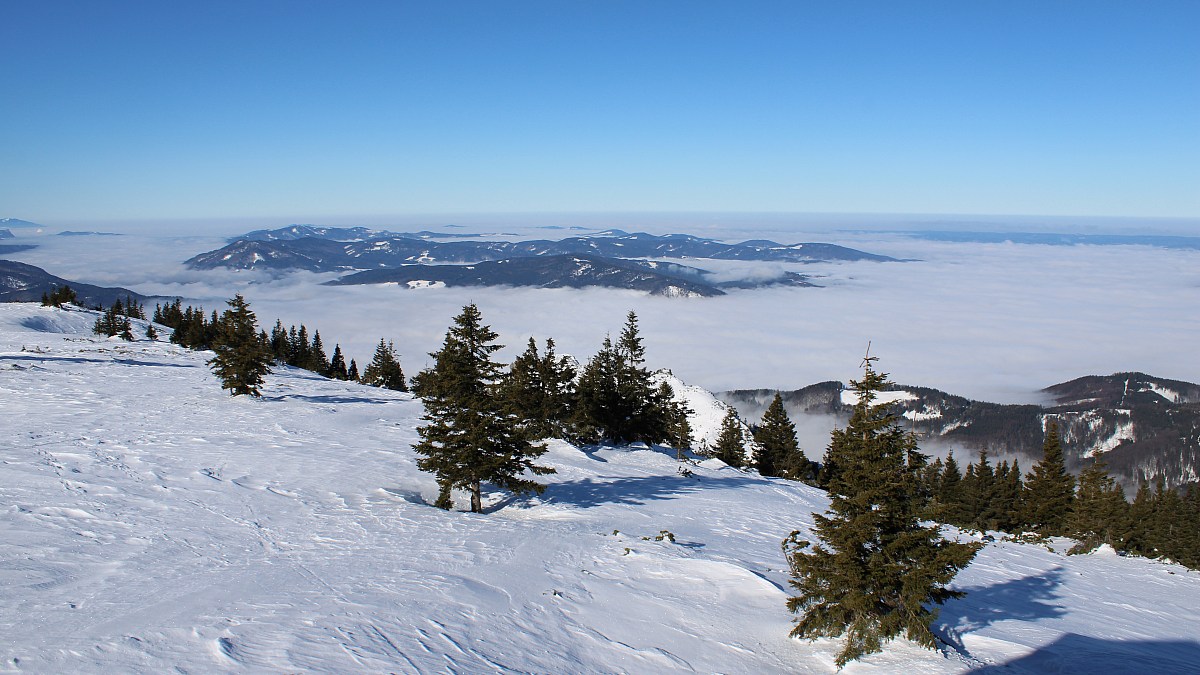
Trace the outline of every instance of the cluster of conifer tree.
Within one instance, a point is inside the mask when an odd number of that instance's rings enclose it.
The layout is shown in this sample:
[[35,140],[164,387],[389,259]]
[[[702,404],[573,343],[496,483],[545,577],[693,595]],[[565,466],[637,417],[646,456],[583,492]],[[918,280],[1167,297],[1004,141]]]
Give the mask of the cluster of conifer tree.
[[65,304],[77,304],[77,294],[69,285],[57,286],[49,293],[43,292],[40,305],[45,306],[61,307]]
[[[173,329],[171,342],[196,350],[211,349],[220,353],[219,347],[238,346],[244,352],[245,368],[263,358],[268,365],[273,362],[309,370],[329,378],[362,382],[366,384],[401,391],[409,390],[393,343],[381,339],[371,362],[361,374],[354,358],[347,364],[339,344],[335,344],[333,355],[328,358],[319,331],[314,331],[310,341],[308,329],[304,324],[286,330],[278,319],[270,335],[258,328],[256,319],[240,294],[230,301],[231,309],[219,316],[215,310],[208,316],[202,307],[183,306],[180,298],[166,305],[156,305],[151,321]],[[253,340],[245,328],[246,317],[243,311],[248,312],[249,323],[253,326]],[[237,387],[235,393],[252,393],[244,387]],[[239,322],[236,330],[231,329],[229,321]]]
[[600,351],[579,370],[570,358],[556,355],[553,339],[546,340],[544,350],[531,338],[525,350],[507,368],[492,359],[498,335],[483,323],[477,306],[467,305],[448,331],[442,349],[431,354],[435,363],[414,377],[414,391],[421,396],[426,409],[425,424],[417,429],[422,439],[414,448],[421,456],[418,467],[436,475],[441,491],[437,504],[449,509],[451,489],[464,489],[470,494],[472,512],[481,510],[481,483],[488,482],[517,493],[540,492],[543,486],[520,475],[527,470],[538,476],[553,471],[533,463],[545,450],[539,439],[564,438],[579,442],[666,443],[682,450],[691,447],[692,433],[687,418],[691,411],[674,399],[674,393],[666,382],[656,386],[651,372],[644,366],[645,354],[635,313],[630,312],[619,339],[605,338]]
[[1166,557],[1191,567],[1200,567],[1200,488],[1192,485],[1185,494],[1166,489],[1160,481],[1154,490],[1144,482],[1131,504],[1120,485],[1110,476],[1102,458],[1095,458],[1075,477],[1066,471],[1060,435],[1056,423],[1049,421],[1042,458],[1024,478],[1017,462],[1004,461],[994,468],[985,451],[961,473],[953,455],[932,462],[924,473],[924,483],[931,496],[931,518],[965,528],[1016,533],[1033,532],[1045,536],[1070,536],[1080,542],[1071,552],[1088,552],[1105,543],[1119,551],[1151,557]]
[[[118,336],[125,340],[130,341],[135,340],[132,331],[132,319],[146,320],[143,306],[131,297],[127,296],[126,300],[123,304],[119,298],[106,310],[99,316],[93,326],[93,333],[109,337]],[[156,336],[153,327],[149,326],[147,335],[153,340]]]

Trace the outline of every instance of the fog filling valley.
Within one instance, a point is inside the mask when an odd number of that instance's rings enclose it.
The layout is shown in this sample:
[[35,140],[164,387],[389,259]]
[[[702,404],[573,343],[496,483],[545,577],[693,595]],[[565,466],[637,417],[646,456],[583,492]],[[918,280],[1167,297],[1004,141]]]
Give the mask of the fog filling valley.
[[[1134,246],[991,244],[925,241],[902,233],[861,230],[790,229],[777,223],[720,225],[707,222],[607,223],[629,231],[680,232],[735,241],[766,237],[785,244],[806,241],[829,242],[906,260],[894,263],[873,262],[797,264],[678,260],[728,278],[764,277],[791,270],[814,276],[821,288],[769,288],[733,291],[716,298],[666,298],[613,289],[457,288],[404,289],[393,286],[320,286],[339,275],[298,272],[274,276],[260,272],[187,270],[182,263],[191,256],[223,246],[225,237],[139,231],[121,236],[58,237],[24,231],[8,243],[34,243],[38,248],[8,256],[78,282],[125,287],[146,295],[181,296],[185,302],[220,311],[235,292],[243,293],[267,331],[275,320],[319,330],[329,353],[339,343],[347,358],[366,366],[380,337],[394,341],[410,377],[429,364],[428,352],[437,350],[454,315],[473,301],[507,347],[498,357],[509,360],[523,349],[528,338],[554,338],[559,352],[573,354],[582,361],[597,351],[605,335],[619,333],[628,310],[638,313],[650,368],[669,368],[684,381],[715,391],[750,388],[795,389],[815,382],[856,378],[867,345],[896,383],[933,387],[974,399],[1005,403],[1038,401],[1037,389],[1080,376],[1137,370],[1172,379],[1200,381],[1200,365],[1192,356],[1200,323],[1200,251]],[[504,238],[559,238],[582,233],[507,222],[431,230],[455,233],[504,233]],[[259,227],[228,225],[222,235],[233,235]],[[601,229],[602,223],[587,222],[590,231]]]

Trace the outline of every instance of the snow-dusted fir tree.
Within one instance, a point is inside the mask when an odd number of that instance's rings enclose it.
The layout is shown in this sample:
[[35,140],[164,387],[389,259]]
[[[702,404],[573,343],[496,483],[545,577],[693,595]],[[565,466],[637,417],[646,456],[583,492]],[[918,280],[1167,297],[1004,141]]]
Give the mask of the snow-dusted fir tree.
[[486,481],[516,493],[541,492],[545,486],[522,476],[527,472],[537,476],[553,473],[554,469],[533,463],[547,450],[544,446],[531,443],[521,428],[523,420],[506,412],[499,388],[502,377],[502,365],[492,360],[492,354],[503,347],[493,342],[499,336],[482,322],[481,312],[471,303],[454,320],[454,325],[447,332],[442,349],[432,354],[435,364],[417,375],[415,390],[425,405],[424,425],[417,428],[421,441],[413,447],[421,457],[417,463],[419,469],[435,474],[441,491],[437,505],[450,508],[450,489],[466,489],[471,496],[471,512],[482,511],[481,484]]
[[273,357],[268,346],[260,338],[257,328],[255,315],[241,295],[237,295],[226,303],[230,306],[215,324],[216,335],[213,347],[216,354],[208,363],[222,383],[222,388],[230,390],[231,395],[241,395],[260,396],[259,387],[263,384],[265,375],[270,373],[270,364]]
[[979,547],[943,539],[937,525],[923,522],[929,500],[921,479],[926,457],[919,453],[913,437],[902,430],[887,404],[874,404],[878,394],[888,383],[885,375],[874,371],[868,358],[862,380],[851,383],[859,398],[847,427],[832,431],[829,455],[839,464],[829,486],[831,505],[825,515],[814,514],[817,545],[801,540],[796,531],[782,544],[792,572],[791,584],[799,593],[788,600],[788,609],[800,615],[790,635],[810,639],[846,636],[844,645],[836,660],[838,666],[882,649],[883,643],[900,635],[933,649],[937,640],[929,627],[936,616],[935,605],[962,594],[945,587],[974,556]]
[[404,375],[393,342],[386,342],[381,338],[372,360],[366,367],[362,374],[362,382],[369,385],[403,392],[408,390]]

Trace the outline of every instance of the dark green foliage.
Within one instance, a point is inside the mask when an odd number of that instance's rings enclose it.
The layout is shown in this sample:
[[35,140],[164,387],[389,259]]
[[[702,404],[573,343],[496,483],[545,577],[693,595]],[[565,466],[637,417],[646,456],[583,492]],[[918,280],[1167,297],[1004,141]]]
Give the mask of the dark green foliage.
[[403,392],[409,390],[393,342],[385,343],[382,337],[372,359],[363,372],[361,381],[365,384]]
[[552,438],[566,438],[569,434],[569,424],[575,393],[574,381],[575,370],[569,358],[556,356],[553,339],[546,339],[545,355],[540,354],[535,340],[530,338],[525,351],[513,361],[502,383],[502,394],[507,412],[526,420],[525,430],[531,439]]
[[93,326],[93,333],[109,337],[118,336],[127,341],[134,341],[130,317],[126,315],[124,307],[118,299],[113,306],[103,312],[97,319]]
[[350,364],[348,368],[347,374],[347,378],[351,381],[358,382],[360,379],[360,375],[358,367],[355,360],[351,358]]
[[969,464],[961,483],[961,507],[958,525],[982,531],[988,529],[989,522],[993,519],[993,499],[995,491],[995,477],[986,450],[980,452],[978,464]]
[[1123,490],[1109,475],[1103,459],[1097,458],[1080,473],[1078,487],[1066,525],[1067,531],[1071,536],[1079,540],[1079,544],[1071,549],[1070,553],[1085,553],[1093,550],[1102,544],[1107,544],[1117,549],[1123,548],[1123,540],[1129,528],[1127,522],[1129,507]]
[[65,304],[77,304],[77,297],[76,292],[67,285],[56,287],[48,294],[44,292],[40,303],[44,306],[62,307]]
[[347,366],[339,344],[335,344],[335,350],[325,370],[326,376],[333,379],[344,380],[349,379]]
[[693,431],[689,419],[695,412],[684,401],[675,399],[675,393],[670,384],[664,381],[660,385],[656,395],[659,401],[666,402],[664,408],[667,415],[667,435],[664,442],[678,451],[678,456],[683,457],[683,451],[691,450],[694,442]]
[[258,333],[255,316],[241,295],[237,295],[226,303],[230,306],[216,322],[216,339],[212,349],[217,353],[208,363],[222,383],[222,388],[230,391],[231,395],[241,395],[260,396],[259,387],[263,384],[265,375],[270,373],[271,352]]
[[669,426],[674,416],[670,407],[671,401],[662,399],[649,371],[644,367],[645,351],[638,330],[636,313],[629,312],[626,324],[616,344],[606,336],[601,350],[585,366],[577,384],[576,410],[572,419],[576,437],[588,443],[606,439],[618,443],[642,442],[654,443],[663,441],[670,437]]
[[421,457],[417,463],[419,469],[435,474],[439,487],[438,505],[449,507],[451,489],[465,489],[471,494],[471,512],[482,511],[481,483],[486,481],[516,493],[541,492],[545,486],[521,476],[526,472],[538,475],[553,473],[553,468],[536,465],[534,461],[546,451],[545,446],[532,444],[521,428],[522,420],[506,412],[500,392],[501,365],[492,360],[492,354],[502,347],[493,342],[499,336],[484,324],[477,306],[472,304],[465,307],[447,333],[441,350],[432,354],[435,364],[417,375],[414,389],[422,398],[426,411],[423,420],[427,423],[417,429],[422,440],[413,447]]
[[329,358],[325,352],[319,330],[314,331],[312,342],[307,351],[307,357],[302,367],[330,378],[328,370],[329,362]]
[[1057,423],[1049,420],[1043,448],[1043,457],[1034,467],[1026,482],[1026,522],[1039,534],[1049,536],[1066,534],[1066,520],[1070,512],[1074,496],[1075,478],[1066,471]]
[[754,431],[754,439],[759,447],[756,459],[756,467],[763,476],[779,476],[797,480],[811,480],[814,468],[801,451],[797,441],[795,428],[786,411],[781,395],[777,392],[771,403],[765,412],[760,425]]
[[145,334],[148,340],[157,340],[159,337],[159,333],[155,327],[152,323],[148,323],[146,329]]
[[904,433],[888,406],[873,404],[878,394],[888,383],[885,376],[874,372],[868,360],[862,381],[851,382],[859,398],[847,428],[833,431],[827,457],[839,466],[830,481],[831,508],[823,515],[814,515],[818,545],[800,540],[797,532],[783,542],[792,575],[790,583],[800,594],[788,600],[788,610],[801,614],[791,635],[809,639],[847,636],[836,662],[838,666],[881,649],[884,642],[901,635],[932,649],[937,641],[929,626],[937,615],[932,606],[962,595],[945,587],[976,554],[978,545],[956,543],[942,538],[937,526],[922,522],[928,505],[928,492],[920,483],[926,465],[911,435]]
[[1195,483],[1189,486],[1184,496],[1173,490],[1165,489],[1163,481],[1159,479],[1153,492],[1145,482],[1140,487],[1130,508],[1125,541],[1126,550],[1143,556],[1169,559],[1194,569],[1200,569],[1200,490]]
[[988,524],[988,529],[1010,532],[1020,532],[1025,526],[1022,515],[1024,511],[1023,498],[1024,487],[1018,462],[1014,459],[1011,465],[1006,461],[1002,462],[996,473],[991,509],[992,517]]
[[744,428],[736,410],[729,406],[722,421],[721,429],[712,451],[712,456],[735,468],[742,468],[746,463]]

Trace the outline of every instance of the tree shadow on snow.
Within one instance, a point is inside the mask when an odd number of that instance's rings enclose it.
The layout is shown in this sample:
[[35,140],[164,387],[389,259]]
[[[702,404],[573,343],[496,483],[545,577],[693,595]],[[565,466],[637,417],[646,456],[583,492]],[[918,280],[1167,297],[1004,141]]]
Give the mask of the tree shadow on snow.
[[1162,641],[1147,640],[1139,641],[1107,640],[1067,633],[1055,641],[1028,654],[1002,664],[984,666],[970,672],[992,675],[1003,673],[1033,673],[1088,674],[1101,672],[1106,675],[1156,673],[1194,673],[1200,671],[1200,646],[1197,642],[1180,640]]
[[283,394],[281,395],[263,395],[263,401],[280,401],[295,400],[313,403],[342,404],[360,403],[377,404],[394,403],[395,399],[380,398],[367,396],[341,395],[314,395],[292,394]]
[[550,504],[567,504],[585,508],[606,504],[643,505],[649,501],[673,499],[683,495],[705,490],[735,488],[750,484],[760,484],[759,479],[748,476],[687,477],[677,476],[652,476],[616,478],[609,480],[596,480],[589,478],[550,484],[540,498],[544,502]]
[[1065,615],[1065,609],[1056,603],[1057,597],[1056,589],[1061,585],[1064,572],[1063,568],[1057,567],[1045,574],[1015,579],[990,586],[960,589],[968,594],[963,598],[948,602],[941,610],[934,628],[940,638],[959,653],[969,655],[962,642],[962,635],[1004,620],[1030,621],[1059,618]]
[[127,358],[114,358],[110,359],[83,357],[64,357],[37,353],[29,355],[7,355],[0,357],[0,361],[11,361],[69,363],[115,363],[123,365],[156,367],[187,368],[191,365],[165,362],[146,361]]

